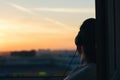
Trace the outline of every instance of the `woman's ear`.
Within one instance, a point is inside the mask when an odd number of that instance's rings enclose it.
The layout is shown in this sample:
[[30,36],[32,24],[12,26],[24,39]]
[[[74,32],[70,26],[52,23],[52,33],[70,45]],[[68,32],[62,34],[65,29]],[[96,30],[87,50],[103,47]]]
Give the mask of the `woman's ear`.
[[81,46],[77,46],[77,50],[80,55],[81,55],[82,51],[81,53]]

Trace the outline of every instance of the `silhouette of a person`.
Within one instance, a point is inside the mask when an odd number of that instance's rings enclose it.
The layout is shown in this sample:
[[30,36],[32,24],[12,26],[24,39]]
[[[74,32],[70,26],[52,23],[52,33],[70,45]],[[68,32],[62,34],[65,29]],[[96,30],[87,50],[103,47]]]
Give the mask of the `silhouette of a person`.
[[78,53],[81,55],[82,64],[79,66],[68,75],[64,80],[96,80],[96,55],[95,50],[96,52],[95,39],[95,35],[94,31],[95,32],[94,30],[96,21],[96,19],[92,18],[88,18],[90,19],[85,20],[82,25],[81,24],[80,31],[79,30],[78,34],[75,39],[75,43],[77,48]]

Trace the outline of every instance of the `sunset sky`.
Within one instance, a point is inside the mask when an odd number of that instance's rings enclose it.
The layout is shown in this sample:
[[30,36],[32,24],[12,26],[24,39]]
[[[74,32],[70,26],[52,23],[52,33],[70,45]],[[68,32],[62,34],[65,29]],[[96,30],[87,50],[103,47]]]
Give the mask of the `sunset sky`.
[[74,43],[74,39],[79,29],[79,27],[85,19],[92,17],[95,17],[95,4],[94,0],[0,0],[0,51],[8,51],[21,50],[40,49],[50,49],[54,50],[63,49],[68,49],[66,50],[74,49],[76,48]]

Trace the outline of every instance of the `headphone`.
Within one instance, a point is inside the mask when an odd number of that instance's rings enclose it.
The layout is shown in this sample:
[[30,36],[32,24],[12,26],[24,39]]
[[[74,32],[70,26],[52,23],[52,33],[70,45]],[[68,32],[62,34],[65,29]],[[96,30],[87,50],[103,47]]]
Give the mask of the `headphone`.
[[67,72],[71,66],[72,63],[77,53],[77,49],[76,49],[73,55],[71,60],[67,66],[67,68],[66,68],[64,73],[63,74],[65,77],[67,73]]

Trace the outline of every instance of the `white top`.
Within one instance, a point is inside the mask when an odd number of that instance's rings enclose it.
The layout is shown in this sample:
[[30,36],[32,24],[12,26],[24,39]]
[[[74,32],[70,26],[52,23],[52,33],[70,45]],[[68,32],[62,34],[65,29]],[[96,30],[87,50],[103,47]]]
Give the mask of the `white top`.
[[64,80],[97,80],[96,69],[96,64],[92,63],[88,63],[90,64],[84,64],[78,67],[69,74]]

